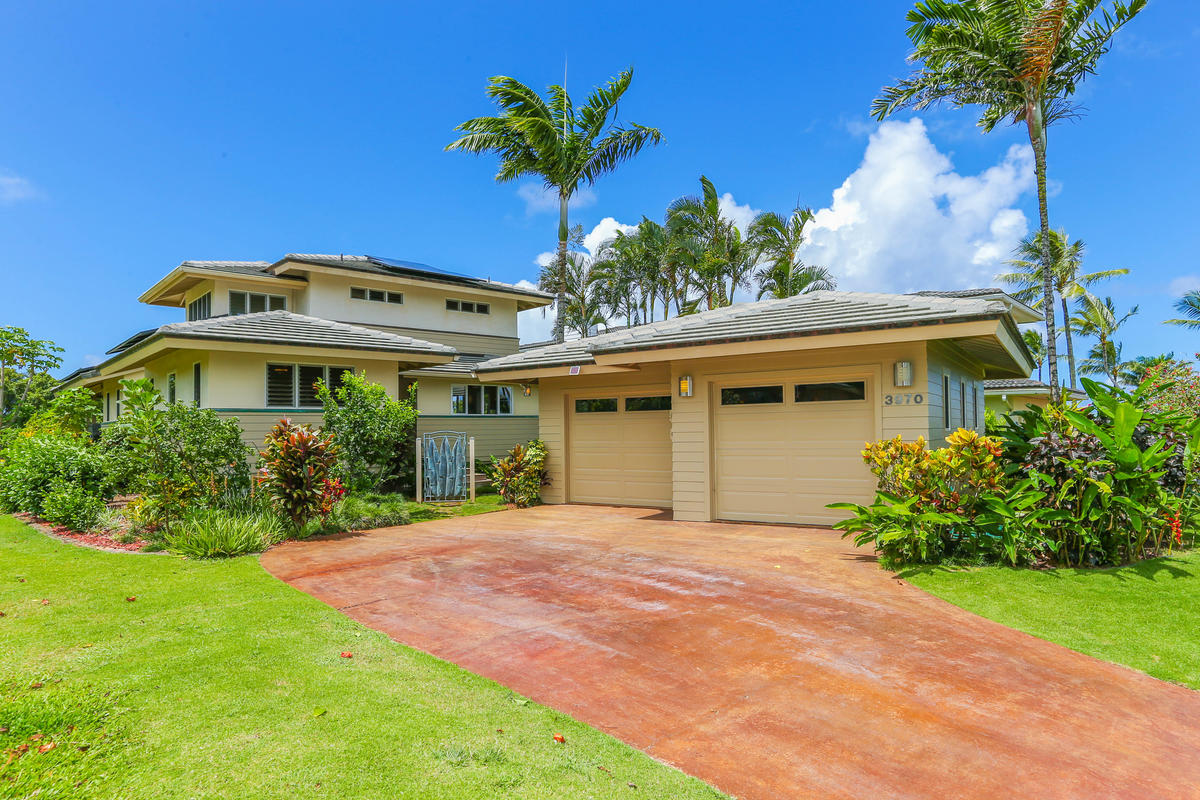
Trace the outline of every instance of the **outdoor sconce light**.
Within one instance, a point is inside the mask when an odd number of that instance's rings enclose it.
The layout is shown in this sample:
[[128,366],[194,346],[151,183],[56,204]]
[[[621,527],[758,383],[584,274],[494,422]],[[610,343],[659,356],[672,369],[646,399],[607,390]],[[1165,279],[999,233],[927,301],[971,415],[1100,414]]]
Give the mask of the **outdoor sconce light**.
[[680,397],[691,397],[693,394],[693,386],[692,377],[689,375],[679,376],[678,391]]
[[910,387],[913,383],[913,370],[911,361],[897,361],[894,365],[894,385],[897,387]]
[[532,389],[531,385],[527,384],[521,384],[522,393],[524,397],[531,397],[532,393]]

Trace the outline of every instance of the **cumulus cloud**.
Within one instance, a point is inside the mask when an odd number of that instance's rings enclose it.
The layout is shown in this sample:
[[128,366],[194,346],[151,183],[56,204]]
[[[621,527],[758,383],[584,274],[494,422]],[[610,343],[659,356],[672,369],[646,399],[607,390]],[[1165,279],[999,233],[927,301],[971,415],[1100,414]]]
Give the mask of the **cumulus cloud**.
[[8,204],[38,197],[40,193],[36,186],[27,179],[8,172],[0,171],[0,204]]
[[[559,200],[556,192],[542,184],[529,182],[518,186],[517,195],[526,203],[526,215],[532,215],[550,212],[557,212],[559,208]],[[597,199],[595,192],[587,187],[579,187],[568,202],[568,209],[583,208],[594,204]]]
[[731,193],[727,192],[719,198],[718,205],[720,215],[733,223],[744,237],[753,219],[760,214],[762,210],[752,208],[749,204],[739,205]]
[[1187,292],[1200,288],[1200,276],[1190,274],[1177,277],[1170,282],[1168,288],[1168,293],[1173,296],[1180,296]]
[[869,291],[909,291],[928,288],[959,288],[989,285],[1029,226],[1024,213],[1013,205],[1034,186],[1031,148],[1014,144],[999,163],[974,176],[957,173],[949,157],[934,146],[921,119],[906,122],[884,122],[870,137],[861,165],[834,191],[831,204],[817,212],[801,255],[805,262],[829,267],[838,278],[839,288]]

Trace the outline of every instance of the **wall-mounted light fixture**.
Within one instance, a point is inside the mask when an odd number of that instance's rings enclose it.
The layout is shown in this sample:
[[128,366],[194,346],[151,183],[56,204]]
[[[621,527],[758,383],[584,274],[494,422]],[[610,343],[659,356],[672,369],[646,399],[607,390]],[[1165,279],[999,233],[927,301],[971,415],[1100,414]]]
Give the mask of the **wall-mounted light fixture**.
[[913,369],[912,362],[908,361],[897,361],[894,365],[894,387],[911,387],[913,383]]
[[678,383],[678,392],[680,397],[691,397],[693,394],[693,384],[692,377],[689,375],[679,376]]
[[531,397],[532,393],[532,386],[528,384],[521,384],[520,386],[524,397]]

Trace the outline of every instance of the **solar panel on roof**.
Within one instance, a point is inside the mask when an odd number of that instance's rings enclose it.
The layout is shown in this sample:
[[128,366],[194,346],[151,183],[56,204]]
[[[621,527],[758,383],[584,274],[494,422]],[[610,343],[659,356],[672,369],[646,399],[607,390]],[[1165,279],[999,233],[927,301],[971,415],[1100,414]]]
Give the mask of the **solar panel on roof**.
[[384,265],[403,269],[423,272],[431,274],[442,275],[467,279],[475,279],[471,276],[446,270],[417,262],[413,262],[370,255],[368,253],[367,258]]

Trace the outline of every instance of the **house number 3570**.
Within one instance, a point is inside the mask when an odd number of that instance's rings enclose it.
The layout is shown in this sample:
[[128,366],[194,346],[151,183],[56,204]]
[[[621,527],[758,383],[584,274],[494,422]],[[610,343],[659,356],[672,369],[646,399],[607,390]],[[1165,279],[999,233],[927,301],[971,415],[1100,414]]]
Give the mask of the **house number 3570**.
[[905,393],[903,394],[886,394],[883,398],[883,403],[885,406],[900,405],[921,404],[925,401],[922,393]]

